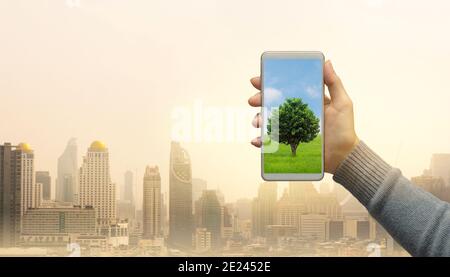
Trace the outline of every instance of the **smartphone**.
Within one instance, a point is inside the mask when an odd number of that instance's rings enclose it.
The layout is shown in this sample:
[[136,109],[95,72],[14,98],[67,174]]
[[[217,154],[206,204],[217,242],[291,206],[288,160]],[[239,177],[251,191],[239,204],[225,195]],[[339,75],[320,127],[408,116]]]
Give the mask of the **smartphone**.
[[317,181],[322,179],[324,175],[324,104],[324,92],[323,75],[324,55],[320,52],[286,52],[264,52],[261,57],[262,124],[261,129],[261,172],[263,180],[274,181]]

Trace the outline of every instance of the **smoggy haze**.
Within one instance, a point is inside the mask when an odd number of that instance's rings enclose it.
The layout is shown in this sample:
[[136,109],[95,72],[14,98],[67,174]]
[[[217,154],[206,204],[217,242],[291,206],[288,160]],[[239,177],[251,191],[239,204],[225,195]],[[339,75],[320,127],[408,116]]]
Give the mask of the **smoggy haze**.
[[[56,174],[56,162],[70,137],[77,137],[81,157],[92,140],[99,139],[106,143],[111,154],[112,181],[122,185],[125,170],[138,171],[138,186],[142,187],[142,177],[146,165],[158,165],[161,171],[163,190],[168,187],[168,170],[173,110],[180,106],[192,108],[195,100],[201,100],[205,106],[228,106],[240,109],[247,107],[247,98],[256,92],[250,85],[249,78],[259,74],[259,57],[264,50],[321,50],[332,60],[354,102],[358,135],[389,162],[401,168],[407,177],[418,175],[428,166],[432,152],[450,152],[450,129],[448,125],[450,96],[448,81],[450,74],[450,37],[446,35],[450,26],[447,12],[450,8],[448,1],[347,1],[345,6],[338,1],[275,1],[229,1],[129,1],[81,0],[79,7],[69,8],[64,0],[42,1],[12,1],[0,0],[0,143],[28,141],[36,152],[36,170],[50,170],[54,181]],[[191,155],[194,177],[206,179],[210,188],[220,187],[228,200],[254,196],[260,179],[259,152],[243,141],[220,143],[182,143]],[[248,127],[252,117],[248,114]],[[251,132],[246,134],[250,142]]]

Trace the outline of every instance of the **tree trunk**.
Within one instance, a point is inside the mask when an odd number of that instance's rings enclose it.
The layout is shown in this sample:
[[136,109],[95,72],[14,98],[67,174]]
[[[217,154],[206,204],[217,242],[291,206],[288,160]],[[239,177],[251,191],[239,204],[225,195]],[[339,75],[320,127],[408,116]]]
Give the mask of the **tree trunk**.
[[293,144],[290,144],[292,155],[293,156],[295,157],[296,156],[296,152],[297,150],[298,144],[297,144],[291,143]]

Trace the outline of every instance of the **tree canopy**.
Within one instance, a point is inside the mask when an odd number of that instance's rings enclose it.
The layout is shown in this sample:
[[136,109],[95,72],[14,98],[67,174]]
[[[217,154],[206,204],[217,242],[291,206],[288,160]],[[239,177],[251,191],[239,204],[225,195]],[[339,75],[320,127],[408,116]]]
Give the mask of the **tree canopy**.
[[267,130],[271,140],[290,145],[291,149],[292,155],[296,157],[297,148],[300,143],[306,143],[312,141],[318,134],[320,130],[320,120],[315,115],[313,111],[309,108],[308,104],[304,103],[300,98],[288,98],[284,103],[280,105],[278,109],[274,109],[271,113],[268,122]]

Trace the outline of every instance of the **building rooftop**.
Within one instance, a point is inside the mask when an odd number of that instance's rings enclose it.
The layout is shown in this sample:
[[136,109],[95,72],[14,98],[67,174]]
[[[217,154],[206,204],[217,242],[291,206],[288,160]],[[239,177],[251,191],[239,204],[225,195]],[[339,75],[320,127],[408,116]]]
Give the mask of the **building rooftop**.
[[104,143],[100,141],[96,140],[97,141],[92,142],[89,149],[92,151],[99,151],[101,152],[106,151],[107,147],[106,147],[105,143]]
[[18,147],[22,152],[27,153],[29,154],[33,152],[32,148],[31,147],[28,143],[20,143],[18,146]]

